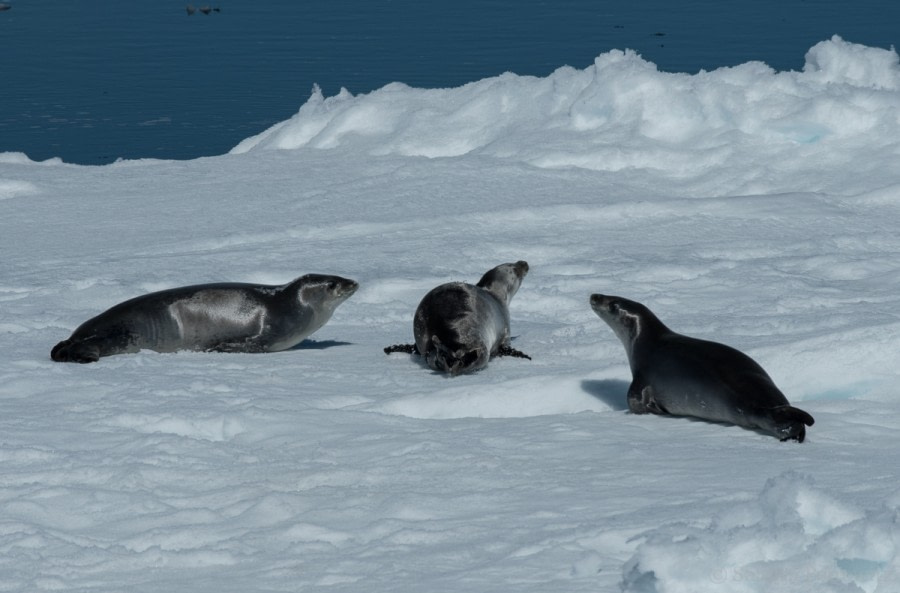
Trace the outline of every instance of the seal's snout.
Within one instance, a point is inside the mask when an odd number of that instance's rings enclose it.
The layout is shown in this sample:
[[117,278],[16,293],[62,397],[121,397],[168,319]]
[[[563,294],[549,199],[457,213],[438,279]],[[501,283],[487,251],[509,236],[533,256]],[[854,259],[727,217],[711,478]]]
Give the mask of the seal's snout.
[[332,276],[327,279],[326,287],[328,292],[333,298],[346,299],[353,295],[358,290],[359,286],[358,282],[353,280],[337,276]]
[[64,362],[68,360],[67,352],[68,348],[71,343],[71,340],[64,340],[55,345],[51,351],[51,360],[58,362]]
[[529,266],[527,262],[523,260],[516,261],[514,268],[516,273],[519,278],[523,278],[527,274],[529,270]]
[[592,294],[590,298],[590,304],[593,310],[597,311],[600,309],[605,308],[607,297],[601,294]]
[[98,346],[75,341],[70,339],[59,342],[52,350],[51,353],[51,359],[56,362],[66,362],[87,363],[99,361],[100,356],[100,351]]
[[357,291],[359,287],[359,282],[349,279],[345,279],[342,285],[342,293],[349,297]]

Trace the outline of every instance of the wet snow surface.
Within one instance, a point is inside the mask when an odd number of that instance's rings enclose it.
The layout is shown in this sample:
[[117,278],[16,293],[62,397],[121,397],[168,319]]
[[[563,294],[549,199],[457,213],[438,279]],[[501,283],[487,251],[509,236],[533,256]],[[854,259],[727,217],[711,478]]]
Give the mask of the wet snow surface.
[[[564,67],[545,79],[506,75],[453,89],[425,91],[396,84],[364,96],[314,94],[295,117],[238,146],[232,154],[192,161],[125,161],[101,168],[0,154],[0,591],[51,591],[597,592],[894,592],[900,589],[900,461],[900,289],[900,70],[896,53],[833,39],[811,48],[804,72],[775,72],[760,62],[693,75],[663,73],[631,52],[610,52],[584,71]],[[334,273],[360,281],[361,289],[298,349],[272,354],[143,353],[110,357],[89,365],[52,363],[49,349],[86,319],[138,293],[217,280],[280,284],[307,272]],[[782,443],[757,431],[687,419],[631,415],[624,404],[630,375],[622,345],[587,305],[592,291],[643,301],[673,330],[734,345],[759,361],[794,404],[816,417],[805,444]],[[406,354],[383,355],[382,346],[412,340],[412,311],[429,288],[450,280],[476,281],[490,266],[526,259],[532,268],[511,305],[513,345],[534,359],[497,358],[483,372],[451,379],[433,373]]]

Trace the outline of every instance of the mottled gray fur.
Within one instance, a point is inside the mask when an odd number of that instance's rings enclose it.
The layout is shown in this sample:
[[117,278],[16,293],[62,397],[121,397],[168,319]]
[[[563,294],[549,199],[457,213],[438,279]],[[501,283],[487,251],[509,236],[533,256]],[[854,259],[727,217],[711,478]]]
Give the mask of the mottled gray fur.
[[476,285],[459,282],[443,284],[430,291],[421,301],[414,316],[414,335],[417,349],[431,369],[455,375],[484,368],[492,356],[503,354],[527,357],[509,346],[510,334],[509,305],[529,269],[526,261],[502,264],[488,271]]

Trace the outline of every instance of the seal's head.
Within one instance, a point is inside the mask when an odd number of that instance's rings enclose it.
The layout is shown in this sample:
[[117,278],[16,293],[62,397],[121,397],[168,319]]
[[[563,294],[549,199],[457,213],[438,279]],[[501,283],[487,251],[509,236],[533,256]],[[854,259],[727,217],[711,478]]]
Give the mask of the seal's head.
[[521,260],[514,263],[506,263],[499,265],[485,273],[481,279],[476,285],[490,292],[508,306],[512,298],[516,293],[520,286],[522,281],[529,271],[529,266],[527,262]]
[[321,306],[332,311],[356,292],[359,286],[356,281],[338,276],[317,274],[307,274],[295,281],[299,286],[298,297],[303,304]]
[[657,317],[645,306],[640,303],[620,297],[596,294],[590,296],[590,303],[593,310],[600,318],[608,324],[623,344],[630,354],[636,341],[644,333],[651,330],[656,334],[667,329]]

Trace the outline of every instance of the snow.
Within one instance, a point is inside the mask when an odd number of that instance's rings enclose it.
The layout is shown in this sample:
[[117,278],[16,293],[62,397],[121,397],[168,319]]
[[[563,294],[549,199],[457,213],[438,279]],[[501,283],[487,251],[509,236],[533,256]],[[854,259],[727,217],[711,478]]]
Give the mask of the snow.
[[[898,368],[900,329],[900,68],[896,52],[853,44],[836,37],[811,47],[803,72],[775,72],[760,62],[693,75],[663,73],[632,52],[609,52],[583,71],[565,67],[542,79],[508,74],[451,89],[425,90],[393,84],[367,95],[312,96],[295,117],[241,143],[229,155],[186,161],[136,160],[95,168],[0,154],[0,591],[536,591],[720,592],[809,591],[884,593],[900,590],[900,494]],[[88,317],[137,294],[185,284],[225,280],[280,284],[306,272],[334,273],[360,281],[360,290],[296,350],[269,354],[143,353],[110,357],[89,365],[52,363],[49,349]],[[757,431],[687,419],[631,415],[623,401],[630,377],[622,345],[587,304],[593,291],[645,302],[672,330],[738,347],[761,363],[792,402],[816,418],[804,444],[782,443]],[[449,280],[475,281],[494,264],[520,259],[532,268],[511,304],[513,345],[534,359],[497,358],[482,372],[450,379],[433,373],[405,354],[383,355],[383,346],[412,340],[412,312],[429,288]]]

